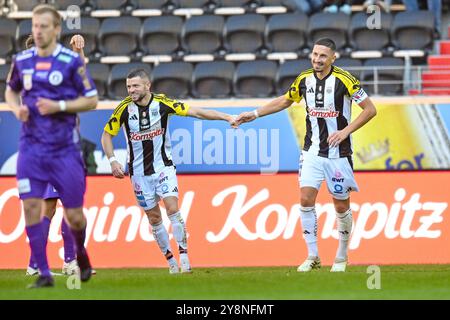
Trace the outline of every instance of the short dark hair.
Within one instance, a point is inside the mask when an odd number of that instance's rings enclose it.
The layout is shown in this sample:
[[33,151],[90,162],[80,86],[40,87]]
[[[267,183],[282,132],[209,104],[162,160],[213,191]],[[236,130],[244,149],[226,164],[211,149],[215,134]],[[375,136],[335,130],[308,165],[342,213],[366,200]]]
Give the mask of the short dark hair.
[[130,79],[135,77],[139,77],[143,79],[145,78],[150,79],[150,77],[148,73],[143,69],[134,69],[130,71],[127,76],[127,79]]
[[336,51],[336,45],[334,41],[332,39],[328,38],[321,38],[316,41],[315,41],[314,45],[320,45],[325,46],[329,48],[333,51]]

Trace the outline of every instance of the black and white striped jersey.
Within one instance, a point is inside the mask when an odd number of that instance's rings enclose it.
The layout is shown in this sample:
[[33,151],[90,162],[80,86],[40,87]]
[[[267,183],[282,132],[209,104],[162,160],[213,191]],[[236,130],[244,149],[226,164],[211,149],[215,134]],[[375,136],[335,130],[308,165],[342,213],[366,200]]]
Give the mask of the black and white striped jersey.
[[171,114],[186,116],[189,106],[186,104],[170,99],[162,94],[152,94],[149,104],[146,106],[138,106],[132,101],[130,97],[125,98],[115,109],[104,129],[107,132],[116,137],[123,124],[127,143],[129,174],[136,176],[146,176],[151,175],[167,166],[173,166],[171,151],[171,144],[168,126],[168,121]]
[[352,155],[352,140],[350,136],[339,144],[337,147],[330,147],[327,141],[328,136],[337,130],[341,130],[347,126],[351,120],[351,108],[352,100],[359,104],[368,97],[364,90],[360,87],[360,82],[353,76],[349,72],[335,66],[332,66],[330,73],[322,79],[318,79],[312,68],[301,73],[292,84],[289,90],[285,95],[286,98],[297,103],[304,99],[306,104],[306,135],[304,141],[303,150],[323,157],[332,158],[346,157]]

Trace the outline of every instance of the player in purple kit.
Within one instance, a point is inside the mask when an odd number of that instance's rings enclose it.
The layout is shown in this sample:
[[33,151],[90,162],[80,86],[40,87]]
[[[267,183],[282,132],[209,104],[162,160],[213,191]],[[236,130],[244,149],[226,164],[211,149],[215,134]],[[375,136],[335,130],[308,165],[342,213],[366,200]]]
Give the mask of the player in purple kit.
[[[64,263],[62,269],[62,273],[68,275],[75,274],[78,270],[78,265],[76,261],[75,248],[74,240],[69,227],[63,217],[61,225],[61,231],[64,247]],[[45,200],[43,206],[42,225],[44,232],[45,239],[47,239],[52,218],[53,218],[56,212],[57,201],[59,198],[59,194],[53,186],[49,184],[43,198]],[[84,61],[84,54],[83,50],[84,46],[84,38],[80,35],[74,35],[69,42],[73,51],[78,53]],[[37,263],[32,254],[31,254],[26,274],[31,276],[39,274]],[[29,49],[34,46],[34,41],[31,34],[26,40],[25,47]]]
[[80,152],[76,130],[76,113],[95,109],[98,100],[95,86],[78,54],[64,47],[57,42],[61,29],[61,15],[50,5],[39,5],[33,10],[32,23],[32,33],[36,47],[18,53],[13,61],[5,94],[6,101],[22,124],[17,167],[17,177],[19,194],[23,202],[27,233],[32,251],[41,274],[31,288],[53,286],[54,282],[48,266],[43,228],[40,218],[42,202],[48,183],[52,184],[59,192],[60,199],[65,209],[65,214],[75,240],[77,259],[80,270],[80,280],[88,281],[92,271],[88,255],[84,246],[86,225],[86,219],[83,214],[83,204],[86,185],[85,170]]

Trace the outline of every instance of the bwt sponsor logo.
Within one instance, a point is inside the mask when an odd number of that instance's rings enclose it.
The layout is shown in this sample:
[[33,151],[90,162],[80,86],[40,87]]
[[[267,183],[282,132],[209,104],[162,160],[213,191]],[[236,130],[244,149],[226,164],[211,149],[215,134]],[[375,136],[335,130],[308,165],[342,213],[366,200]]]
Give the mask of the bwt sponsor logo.
[[325,118],[335,118],[339,116],[339,111],[331,110],[322,110],[318,109],[308,108],[308,115],[312,117]]
[[[227,212],[222,227],[215,230],[207,230],[204,235],[197,235],[205,238],[210,243],[218,243],[226,240],[231,235],[238,235],[241,239],[249,241],[261,239],[261,240],[290,239],[301,234],[299,215],[299,204],[294,204],[288,208],[284,204],[270,202],[270,192],[265,187],[253,195],[249,195],[247,185],[235,185],[218,192],[211,200],[211,205]],[[405,188],[398,188],[393,195],[392,203],[375,202],[351,203],[355,219],[352,237],[349,244],[351,250],[357,249],[363,241],[375,238],[396,239],[424,238],[433,239],[439,238],[443,232],[438,227],[443,221],[442,215],[448,206],[448,202],[434,202],[422,200],[419,192],[408,196]],[[90,241],[101,242],[113,242],[118,240],[119,231],[127,218],[125,242],[132,242],[140,239],[147,242],[154,241],[147,218],[138,206],[125,207],[114,203],[115,196],[111,191],[104,194],[102,207],[94,206],[83,209],[88,221],[86,233],[86,246]],[[335,211],[332,203],[316,204],[316,210],[320,225],[321,233],[317,235],[323,239],[339,237],[335,221]],[[7,232],[0,227],[0,243],[7,244],[18,240],[24,233],[25,221],[23,211],[13,230]],[[180,196],[182,217],[186,222],[191,212],[192,205],[196,200],[196,192],[189,191]],[[58,242],[62,240],[59,229],[63,209],[59,207],[50,229],[49,242]],[[9,200],[17,201],[18,195],[17,189],[12,188],[0,195],[0,221],[7,213],[5,209]],[[265,205],[254,219],[246,216],[254,217],[254,206]],[[170,224],[162,207],[164,225],[168,231]],[[269,232],[268,221],[271,216],[276,216],[276,225],[271,224]],[[223,208],[229,204],[231,199],[231,206]],[[201,214],[199,211],[192,214]]]
[[161,129],[147,131],[141,132],[131,132],[129,136],[130,141],[140,141],[151,140],[156,137],[164,134],[165,131],[164,128],[159,128]]

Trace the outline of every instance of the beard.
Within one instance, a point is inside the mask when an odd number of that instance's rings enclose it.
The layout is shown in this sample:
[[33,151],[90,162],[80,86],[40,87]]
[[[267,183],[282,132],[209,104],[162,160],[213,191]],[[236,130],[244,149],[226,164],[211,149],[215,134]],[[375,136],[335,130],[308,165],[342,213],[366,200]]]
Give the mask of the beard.
[[[131,96],[131,97],[133,101],[134,102],[138,102],[145,98],[146,97],[146,93],[144,93],[137,95],[135,94]],[[136,97],[138,98],[135,98]]]

